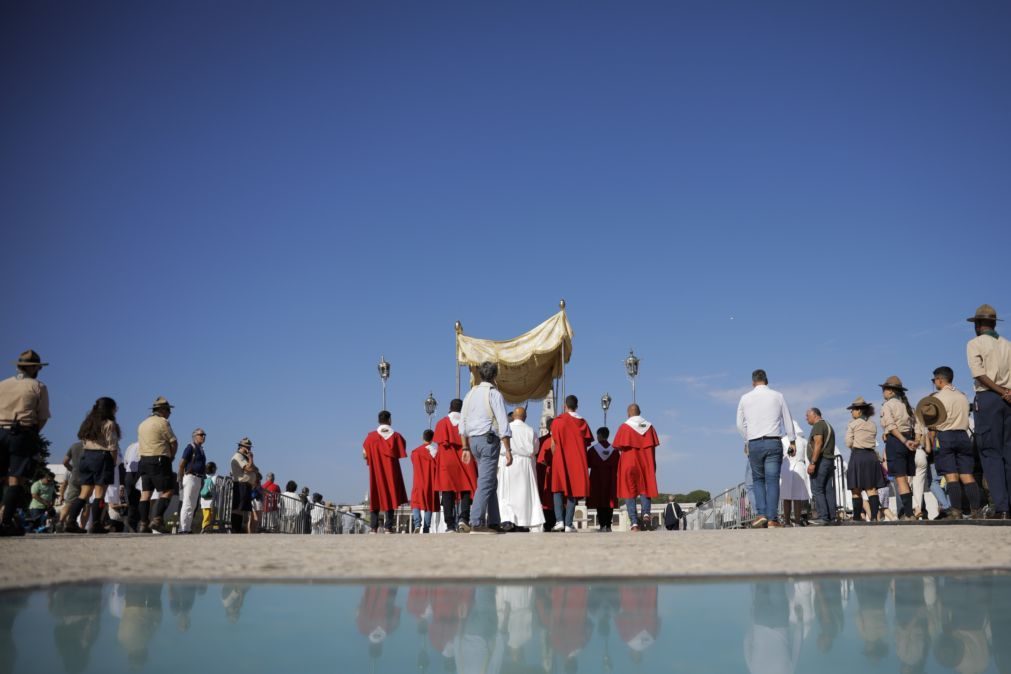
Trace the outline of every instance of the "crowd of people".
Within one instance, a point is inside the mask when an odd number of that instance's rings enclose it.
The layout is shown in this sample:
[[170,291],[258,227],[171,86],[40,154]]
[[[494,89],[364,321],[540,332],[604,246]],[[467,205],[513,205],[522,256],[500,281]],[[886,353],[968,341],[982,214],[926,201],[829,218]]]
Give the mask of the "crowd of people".
[[[45,364],[36,352],[28,350],[16,361],[17,375],[0,382],[0,472],[5,476],[0,536],[22,536],[26,531],[103,534],[113,532],[169,534],[166,517],[170,504],[178,503],[177,533],[224,531],[232,533],[258,533],[265,520],[273,518],[292,532],[308,533],[322,527],[324,509],[335,510],[323,497],[289,481],[283,494],[272,472],[263,476],[254,460],[253,443],[248,437],[240,439],[229,461],[229,471],[220,476],[216,463],[207,459],[204,428],[195,429],[187,446],[179,453],[178,440],[169,421],[173,407],[164,397],[158,397],[137,430],[137,441],[121,451],[122,430],[116,418],[118,410],[115,400],[106,396],[97,399],[79,427],[78,439],[64,454],[65,479],[58,485],[54,474],[40,460],[43,445],[40,433],[50,417],[48,390],[37,376]],[[228,522],[211,520],[215,511],[229,513]]]

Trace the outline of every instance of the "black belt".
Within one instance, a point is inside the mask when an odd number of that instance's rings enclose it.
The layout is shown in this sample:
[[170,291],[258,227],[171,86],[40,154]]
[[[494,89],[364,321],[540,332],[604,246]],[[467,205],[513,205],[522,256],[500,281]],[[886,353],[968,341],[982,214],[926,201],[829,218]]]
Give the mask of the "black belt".
[[753,441],[762,440],[776,440],[780,441],[782,440],[782,436],[764,436],[750,440],[749,441],[749,442]]

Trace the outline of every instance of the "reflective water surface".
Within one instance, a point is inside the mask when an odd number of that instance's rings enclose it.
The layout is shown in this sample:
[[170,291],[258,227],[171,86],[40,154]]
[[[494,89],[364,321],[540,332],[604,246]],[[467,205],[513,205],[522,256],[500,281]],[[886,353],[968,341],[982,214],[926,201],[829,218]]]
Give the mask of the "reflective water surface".
[[458,672],[468,674],[559,672],[957,672],[961,674],[1011,671],[1011,576],[947,576],[666,584],[434,585],[122,584],[65,586],[47,590],[4,594],[0,600],[0,672],[199,672],[312,670],[331,672]]

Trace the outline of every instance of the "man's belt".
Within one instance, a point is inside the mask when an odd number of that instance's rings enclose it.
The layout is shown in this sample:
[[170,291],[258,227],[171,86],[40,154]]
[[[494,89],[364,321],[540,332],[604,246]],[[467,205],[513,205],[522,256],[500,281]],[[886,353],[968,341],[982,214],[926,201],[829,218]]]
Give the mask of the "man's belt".
[[749,440],[749,442],[761,440],[774,440],[781,441],[783,436],[763,436],[755,439]]

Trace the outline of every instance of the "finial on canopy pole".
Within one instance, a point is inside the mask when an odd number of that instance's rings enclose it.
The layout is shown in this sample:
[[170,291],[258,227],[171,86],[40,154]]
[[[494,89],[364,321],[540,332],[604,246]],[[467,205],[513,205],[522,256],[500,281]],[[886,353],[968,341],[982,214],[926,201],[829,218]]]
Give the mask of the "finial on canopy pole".
[[560,300],[559,304],[560,310],[564,311],[566,307],[566,303],[564,299],[564,298]]

